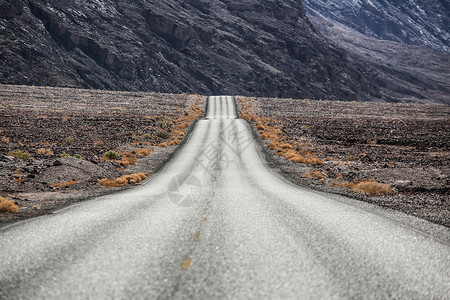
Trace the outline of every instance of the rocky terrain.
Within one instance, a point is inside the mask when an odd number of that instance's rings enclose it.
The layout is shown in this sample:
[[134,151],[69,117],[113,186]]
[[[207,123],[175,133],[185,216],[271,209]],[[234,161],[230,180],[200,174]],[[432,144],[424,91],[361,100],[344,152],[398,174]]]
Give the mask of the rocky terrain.
[[[295,145],[298,153],[311,153],[311,157],[317,158],[309,164],[295,163],[276,154],[269,157],[285,174],[297,183],[309,185],[331,192],[343,194],[411,214],[450,227],[450,122],[450,107],[445,105],[395,104],[320,101],[260,98],[241,98],[250,112],[268,120],[266,124],[253,123],[256,131],[266,135],[268,126],[280,127],[281,141]],[[393,194],[376,197],[357,194],[342,187],[344,183],[361,181],[371,180],[387,185],[393,190]],[[269,153],[275,154],[268,146],[270,142],[263,139],[263,143]]]
[[[198,107],[204,106],[205,97],[193,95],[176,95],[136,92],[114,92],[59,88],[14,86],[0,85],[0,196],[15,201],[19,208],[19,213],[0,213],[0,223],[31,216],[50,213],[52,210],[85,198],[110,192],[117,189],[110,189],[100,186],[99,180],[105,178],[114,179],[125,175],[137,173],[154,173],[178,146],[168,144],[176,135],[181,139],[190,122],[204,115]],[[116,160],[105,159],[104,154],[111,150],[122,155],[122,159]],[[183,121],[182,131],[177,126],[179,120]]]
[[378,89],[371,81],[369,71],[362,65],[348,57],[345,52],[330,44],[311,24],[306,15],[301,1],[287,0],[269,0],[157,1],[95,0],[83,1],[1,0],[2,14],[0,18],[0,82],[10,84],[61,86],[117,90],[135,90],[176,93],[191,92],[206,94],[232,94],[325,99],[360,100],[371,100],[384,98]]
[[450,2],[447,0],[416,0],[412,1],[398,0],[372,0],[368,1],[354,0],[302,0],[310,15],[323,19],[327,19],[346,26],[353,29],[366,36],[381,40],[386,40],[426,47],[432,49],[450,53]]
[[376,0],[367,2],[361,1],[314,1],[304,0],[308,13],[308,17],[317,29],[337,46],[343,49],[356,60],[364,62],[372,67],[376,75],[372,79],[375,84],[380,87],[380,91],[388,101],[415,102],[429,103],[430,102],[450,104],[450,54],[449,50],[450,40],[450,16],[449,3],[445,1],[382,1]]

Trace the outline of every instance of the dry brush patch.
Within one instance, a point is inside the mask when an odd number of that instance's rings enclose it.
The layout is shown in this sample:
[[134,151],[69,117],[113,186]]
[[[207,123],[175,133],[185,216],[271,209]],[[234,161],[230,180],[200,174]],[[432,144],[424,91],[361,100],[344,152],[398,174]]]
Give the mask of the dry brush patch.
[[[240,113],[242,118],[251,122],[257,130],[260,137],[269,142],[268,147],[275,154],[283,157],[292,162],[305,164],[313,166],[322,166],[326,163],[320,158],[316,154],[309,151],[314,145],[310,142],[301,143],[293,140],[286,134],[281,122],[273,118],[262,117],[257,113],[249,99],[245,97],[238,97],[241,107]],[[330,177],[324,169],[313,169],[300,175],[301,178],[320,181],[334,187],[339,187],[348,189],[351,191],[369,196],[378,196],[389,195],[394,193],[392,189],[389,185],[370,179],[356,179],[350,182],[342,180],[342,175],[335,178]],[[300,130],[307,131],[311,130],[309,126],[303,125]],[[325,160],[329,161],[333,159],[328,157]],[[371,141],[371,145],[377,144]]]
[[0,212],[18,213],[18,208],[14,201],[8,199],[0,196]]
[[280,123],[276,120],[271,118],[264,118],[255,113],[250,113],[251,105],[247,101],[245,97],[238,97],[241,107],[240,114],[242,118],[251,122],[258,131],[258,133],[261,138],[270,142],[268,146],[275,154],[283,157],[295,163],[301,163],[315,166],[316,165],[324,165],[323,161],[317,157],[317,154],[309,152],[307,149],[301,147],[300,143],[292,140],[288,137],[284,135],[281,126],[273,124]]
[[[123,166],[134,165],[137,161],[138,160],[136,156],[132,153],[131,152],[127,152],[117,153],[113,151],[108,151],[109,155],[105,153],[105,154],[102,159],[106,161],[114,162]],[[114,152],[114,155],[110,154]],[[118,155],[116,157],[115,153],[116,154]]]
[[355,180],[351,182],[346,181],[342,180],[342,176],[339,176],[328,184],[331,186],[336,187],[346,188],[352,191],[360,194],[364,194],[370,196],[381,196],[393,194],[394,192],[390,186],[386,184],[380,183],[374,180],[369,179]]
[[[98,179],[105,178],[104,183],[111,186],[129,185],[142,180],[143,176],[132,175],[141,172],[149,173],[156,170],[182,140],[193,122],[203,117],[203,109],[206,97],[198,95],[176,95],[134,92],[118,92],[53,88],[4,86],[0,84],[0,99],[5,108],[0,110],[0,184],[5,192],[15,195],[14,201],[21,207],[19,214],[15,214],[13,218],[21,218],[39,213],[30,208],[40,199],[38,205],[50,209],[77,199],[88,197],[106,192],[98,183]],[[119,156],[114,159],[104,159],[103,154],[109,150],[115,150]],[[19,175],[12,172],[17,169],[23,170]],[[0,218],[0,223],[6,220],[6,214]],[[79,184],[65,180],[74,178]],[[15,159],[8,157],[8,153],[15,155]],[[62,192],[64,197],[57,196]],[[161,148],[155,149],[161,144]]]
[[148,173],[133,173],[135,174],[124,175],[120,177],[115,179],[111,179],[105,178],[98,181],[99,185],[103,187],[108,188],[123,187],[127,185],[132,185],[140,182],[148,177]]

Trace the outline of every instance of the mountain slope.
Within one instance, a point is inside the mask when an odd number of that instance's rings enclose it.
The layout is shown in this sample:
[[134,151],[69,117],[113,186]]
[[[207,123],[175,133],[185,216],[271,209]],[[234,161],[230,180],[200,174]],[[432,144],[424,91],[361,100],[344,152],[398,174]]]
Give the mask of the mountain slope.
[[313,16],[325,18],[336,21],[349,27],[369,37],[378,39],[389,40],[414,45],[425,46],[425,47],[450,53],[450,2],[447,0],[372,0],[368,1],[356,0],[303,0],[304,3],[309,13]]
[[450,54],[448,50],[449,40],[449,11],[445,9],[446,1],[420,1],[371,0],[367,2],[355,1],[318,1],[304,0],[305,6],[308,12],[308,17],[317,29],[334,44],[338,47],[343,49],[356,60],[371,65],[376,75],[371,80],[380,87],[380,91],[386,100],[408,102],[433,102],[450,104]]
[[306,16],[301,1],[289,0],[221,0],[150,1],[138,0],[90,0],[86,1],[0,0],[0,7],[5,8],[0,16],[0,83],[69,86],[121,90],[137,90],[167,92],[195,92],[207,94],[234,94],[351,100],[374,100],[382,97],[377,88],[372,84],[365,68],[347,56],[345,52],[332,45],[315,30]]

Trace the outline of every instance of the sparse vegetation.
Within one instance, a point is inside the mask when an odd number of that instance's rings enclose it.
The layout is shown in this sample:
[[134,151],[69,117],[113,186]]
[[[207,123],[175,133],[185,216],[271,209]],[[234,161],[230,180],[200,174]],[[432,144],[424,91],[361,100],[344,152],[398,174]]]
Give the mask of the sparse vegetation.
[[103,154],[103,157],[108,159],[111,160],[119,160],[121,157],[122,156],[118,153],[112,150],[111,150],[107,151],[107,152]]
[[148,133],[144,133],[140,130],[139,129],[136,133],[136,134],[133,135],[133,139],[138,141],[143,140],[151,140],[152,138],[152,134]]
[[146,149],[138,149],[133,152],[139,157],[144,157],[148,155],[152,152],[152,149],[150,148]]
[[267,146],[277,154],[295,163],[300,163],[312,165],[322,165],[323,161],[314,154],[305,149],[301,149],[299,142],[289,140],[284,137],[283,132],[279,126],[274,126],[273,123],[276,123],[276,120],[261,117],[256,114],[250,113],[250,108],[249,104],[245,102],[244,98],[238,97],[241,104],[241,117],[253,123],[257,130],[261,138],[272,142]]
[[354,192],[371,196],[380,196],[393,194],[393,191],[390,186],[382,183],[377,182],[374,180],[369,179],[359,180],[355,180],[351,182],[346,181],[342,180],[342,175],[340,175],[329,184],[330,186],[346,188]]
[[14,201],[8,199],[0,196],[0,212],[18,213],[18,207],[14,202]]
[[109,179],[107,178],[99,180],[99,184],[103,187],[107,188],[122,187],[128,185],[132,185],[140,182],[148,177],[148,173],[133,173],[135,174],[124,175],[116,179]]
[[313,169],[309,172],[304,173],[300,176],[303,178],[306,178],[316,180],[324,181],[327,177],[327,176],[326,172],[322,170]]
[[[16,220],[28,216],[43,214],[38,210],[31,210],[32,206],[50,208],[59,206],[62,202],[58,192],[52,192],[51,185],[67,194],[67,199],[86,197],[92,194],[105,192],[98,182],[97,174],[108,174],[110,181],[130,173],[125,165],[135,163],[138,158],[151,155],[142,165],[152,172],[173,149],[154,149],[161,143],[172,145],[178,144],[184,136],[189,125],[195,120],[203,117],[203,112],[199,107],[206,97],[195,95],[168,95],[148,93],[128,93],[87,90],[33,87],[0,86],[0,103],[6,100],[5,110],[0,110],[0,154],[6,156],[9,151],[17,149],[29,153],[37,159],[32,162],[25,162],[7,157],[1,157],[6,168],[0,167],[0,181],[5,192],[16,195],[19,207],[27,207],[26,214],[2,215],[1,220]],[[105,159],[102,155],[111,149],[121,156],[117,160]],[[45,192],[40,199],[32,197],[24,199],[23,192]],[[165,139],[156,135],[161,129],[167,133]],[[133,183],[140,180],[135,175],[126,182]],[[88,160],[81,164],[73,159],[83,157]],[[111,107],[121,107],[121,110],[111,111]],[[124,184],[121,179],[112,186]],[[133,105],[124,105],[124,103],[133,103]],[[50,157],[50,150],[55,153]],[[23,103],[31,104],[24,107]],[[13,173],[17,169],[21,172]],[[74,181],[81,181],[77,185]],[[59,156],[71,159],[63,159]]]
[[136,163],[137,162],[137,158],[133,153],[129,152],[124,152],[120,153],[120,154],[112,150],[110,150],[103,155],[103,159],[114,162],[120,164],[124,166],[128,165],[132,165]]
[[21,150],[16,149],[18,150],[13,150],[8,152],[7,155],[10,156],[11,156],[17,159],[26,160],[32,160],[33,158],[30,153],[21,151]]
[[164,139],[169,137],[169,133],[167,131],[161,130],[159,131],[158,131],[156,135],[159,137]]
[[388,185],[374,181],[375,180],[365,180],[363,181],[358,183],[351,189],[354,191],[361,194],[365,194],[371,196],[379,196],[388,195],[393,193],[393,191]]
[[39,148],[36,150],[36,154],[41,155],[46,155],[50,156],[54,155],[53,151],[50,149],[43,148]]

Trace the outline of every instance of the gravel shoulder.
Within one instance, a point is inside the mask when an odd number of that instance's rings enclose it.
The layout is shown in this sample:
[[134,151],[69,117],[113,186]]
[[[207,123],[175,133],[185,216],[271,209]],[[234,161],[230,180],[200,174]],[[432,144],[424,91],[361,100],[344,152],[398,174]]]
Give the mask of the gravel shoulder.
[[[20,209],[17,213],[0,212],[0,226],[22,219],[51,213],[56,209],[96,196],[131,187],[130,185],[110,189],[100,186],[98,180],[105,178],[113,179],[124,175],[141,172],[151,174],[158,170],[178,147],[184,135],[200,115],[205,105],[206,97],[198,95],[180,95],[136,92],[119,92],[58,88],[0,85],[0,196],[13,200]],[[132,164],[126,164],[119,161],[104,160],[103,154],[111,149],[118,153],[129,153],[138,160]],[[19,159],[11,156],[11,151],[18,151],[30,155],[33,159]],[[180,122],[184,123],[180,130],[179,126]],[[145,153],[138,155],[140,149]]]
[[[281,129],[281,142],[289,142],[296,146],[296,152],[314,153],[324,164],[314,165],[292,162],[279,155],[269,148],[270,141],[260,137],[265,131],[258,127],[258,122],[250,121],[255,131],[255,135],[261,142],[274,166],[297,184],[313,187],[320,190],[344,195],[416,216],[450,228],[450,107],[445,105],[399,104],[359,102],[313,101],[307,100],[238,97],[245,105],[246,112],[259,116],[267,120],[267,124]],[[393,190],[392,194],[380,196],[370,196],[354,192],[346,188],[332,186],[336,182],[353,182],[359,180],[372,180],[389,186]]]

